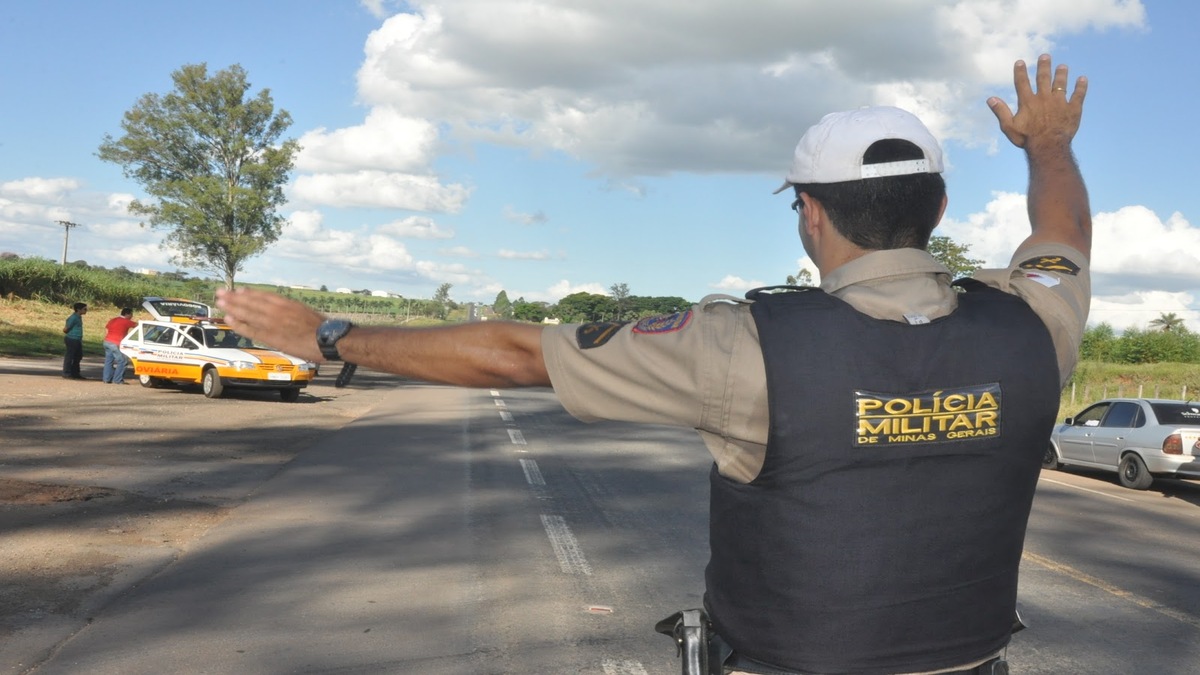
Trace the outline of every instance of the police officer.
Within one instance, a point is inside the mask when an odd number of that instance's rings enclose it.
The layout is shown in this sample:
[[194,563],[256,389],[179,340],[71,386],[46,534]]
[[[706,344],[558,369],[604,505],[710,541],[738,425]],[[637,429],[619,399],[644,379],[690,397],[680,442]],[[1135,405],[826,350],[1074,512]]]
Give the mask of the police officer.
[[1026,153],[1030,174],[1028,209],[1032,230],[1004,269],[981,270],[955,287],[947,270],[924,250],[946,206],[942,152],[920,120],[897,108],[867,108],[828,115],[803,135],[783,188],[792,187],[801,241],[822,275],[820,289],[761,289],[745,300],[715,296],[686,311],[624,325],[539,326],[488,321],[429,330],[350,325],[276,295],[245,289],[220,294],[217,303],[236,330],[308,359],[339,359],[428,381],[478,387],[553,386],[567,411],[585,421],[608,419],[681,425],[697,429],[715,459],[711,478],[710,562],[706,572],[705,606],[715,632],[733,654],[726,666],[741,672],[854,673],[990,673],[1012,630],[1023,538],[1043,451],[1057,411],[1059,392],[1075,364],[1089,304],[1090,213],[1086,189],[1071,150],[1087,90],[1084,77],[1069,84],[1067,68],[1041,56],[1031,84],[1025,63],[1015,63],[1016,114],[998,97],[987,101],[1007,138]]

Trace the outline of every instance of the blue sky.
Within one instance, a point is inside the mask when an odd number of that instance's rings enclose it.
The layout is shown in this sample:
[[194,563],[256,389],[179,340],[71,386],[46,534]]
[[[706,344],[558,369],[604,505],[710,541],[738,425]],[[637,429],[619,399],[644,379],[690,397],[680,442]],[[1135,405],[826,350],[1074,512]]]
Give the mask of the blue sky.
[[1197,3],[1123,0],[864,0],[835,4],[820,0],[693,0],[689,2],[518,0],[363,1],[329,0],[171,2],[46,0],[6,5],[0,30],[0,251],[60,259],[64,220],[82,224],[70,234],[69,259],[133,269],[174,270],[157,231],[144,229],[123,208],[141,188],[94,155],[105,134],[119,135],[122,115],[145,93],[168,93],[171,72],[186,64],[207,63],[212,72],[236,63],[248,70],[253,94],[265,87],[294,120],[289,134],[303,144],[282,214],[290,220],[282,239],[239,274],[242,281],[391,291],[409,297],[430,297],[440,283],[451,283],[454,300],[491,302],[498,293],[550,302],[574,291],[602,292],[620,282],[636,295],[701,296],[778,283],[806,265],[787,196],[773,196],[803,130],[826,112],[871,104],[899,105],[918,113],[944,142],[951,204],[939,232],[969,246],[973,256],[1001,266],[1027,231],[1024,157],[999,135],[985,98],[999,94],[1011,101],[1011,62],[1047,51],[1092,82],[1075,148],[1091,193],[1095,227],[1093,321],[1140,327],[1163,312],[1176,312],[1200,330],[1200,194],[1193,186],[1200,149],[1195,119],[1197,56],[1191,32],[1200,21]]

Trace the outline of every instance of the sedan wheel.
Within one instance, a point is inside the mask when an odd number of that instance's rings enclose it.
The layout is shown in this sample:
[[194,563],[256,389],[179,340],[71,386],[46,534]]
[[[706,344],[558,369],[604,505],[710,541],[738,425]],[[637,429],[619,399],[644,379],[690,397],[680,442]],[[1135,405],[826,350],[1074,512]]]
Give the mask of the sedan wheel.
[[204,395],[209,398],[220,398],[223,393],[224,387],[219,374],[215,368],[210,368],[204,372],[202,382],[202,387]]
[[1054,470],[1061,468],[1061,463],[1059,462],[1057,453],[1052,443],[1048,443],[1045,449],[1042,461],[1042,468]]
[[1118,477],[1121,485],[1128,488],[1140,490],[1148,489],[1153,481],[1153,477],[1147,469],[1142,459],[1137,454],[1131,453],[1126,455],[1121,459],[1118,469]]
[[285,388],[279,390],[280,395],[282,402],[294,402],[298,400],[300,393],[300,388]]
[[162,379],[143,374],[138,376],[139,382],[143,387],[152,388],[156,388],[162,386]]

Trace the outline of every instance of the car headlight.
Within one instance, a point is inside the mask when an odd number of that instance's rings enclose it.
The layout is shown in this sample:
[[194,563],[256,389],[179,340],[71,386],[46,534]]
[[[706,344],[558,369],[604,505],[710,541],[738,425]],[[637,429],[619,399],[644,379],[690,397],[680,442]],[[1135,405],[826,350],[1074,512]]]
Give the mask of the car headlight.
[[235,369],[240,370],[252,370],[255,368],[255,364],[251,362],[245,361],[236,361],[232,364]]
[[316,369],[316,364],[305,362],[300,364],[296,367],[299,372],[308,372]]

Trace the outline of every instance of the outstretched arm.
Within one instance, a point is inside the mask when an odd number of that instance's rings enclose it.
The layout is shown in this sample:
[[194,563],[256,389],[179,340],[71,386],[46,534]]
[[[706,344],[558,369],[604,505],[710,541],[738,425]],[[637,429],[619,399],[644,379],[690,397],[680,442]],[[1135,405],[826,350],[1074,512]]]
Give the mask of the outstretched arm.
[[987,102],[998,120],[1001,130],[1014,145],[1025,150],[1029,168],[1028,211],[1033,231],[1021,246],[1039,243],[1057,243],[1069,245],[1090,257],[1092,225],[1087,190],[1071,149],[1071,142],[1079,127],[1088,83],[1085,77],[1077,77],[1073,91],[1068,92],[1068,68],[1062,64],[1052,71],[1050,55],[1042,55],[1038,60],[1036,71],[1036,92],[1031,85],[1025,62],[1017,61],[1014,67],[1014,82],[1017,95],[1018,110],[1014,115],[1008,105],[998,97],[991,97]]
[[[357,326],[337,344],[343,360],[369,368],[430,382],[476,387],[548,386],[550,382],[542,356],[540,326],[508,322],[482,322],[434,328],[413,328],[370,326]],[[293,355],[316,362],[324,361],[316,342],[316,330],[325,317],[304,304],[272,293],[243,288],[232,291],[219,290],[216,305],[225,312],[225,319],[235,331]]]

